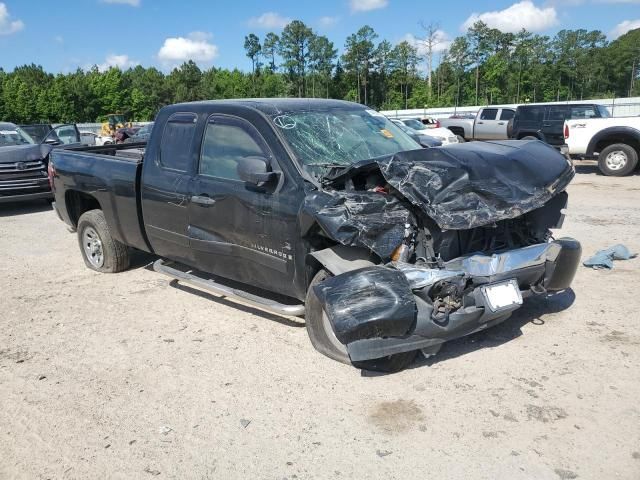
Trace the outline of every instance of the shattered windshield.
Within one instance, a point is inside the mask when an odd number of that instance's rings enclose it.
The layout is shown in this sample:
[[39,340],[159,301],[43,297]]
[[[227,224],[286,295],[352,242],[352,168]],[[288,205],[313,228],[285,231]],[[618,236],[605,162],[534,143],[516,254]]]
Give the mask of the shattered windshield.
[[360,108],[333,108],[328,110],[302,111],[279,114],[272,117],[274,124],[280,130],[296,156],[303,166],[313,172],[317,172],[324,167],[347,166],[360,161],[420,148],[418,144],[382,114],[374,111]]
[[19,145],[32,144],[36,143],[26,132],[19,127],[9,124],[0,125],[0,146],[8,146]]

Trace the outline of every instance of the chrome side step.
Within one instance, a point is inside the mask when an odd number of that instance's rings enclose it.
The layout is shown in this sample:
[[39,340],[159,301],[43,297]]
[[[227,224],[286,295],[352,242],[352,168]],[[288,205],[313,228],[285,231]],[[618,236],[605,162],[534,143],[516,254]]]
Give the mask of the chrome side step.
[[203,278],[193,274],[189,271],[185,272],[173,267],[169,266],[165,260],[161,259],[154,262],[153,267],[154,271],[161,273],[181,282],[187,283],[216,294],[239,300],[257,308],[281,315],[296,316],[304,315],[305,309],[303,304],[295,304],[291,305],[283,304],[267,298],[261,297],[245,291],[227,286],[210,279]]

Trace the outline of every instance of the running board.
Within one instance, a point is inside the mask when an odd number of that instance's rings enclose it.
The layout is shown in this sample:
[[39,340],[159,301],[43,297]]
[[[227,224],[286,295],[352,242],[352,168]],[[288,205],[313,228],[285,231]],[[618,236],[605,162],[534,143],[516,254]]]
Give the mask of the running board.
[[185,272],[167,265],[167,264],[162,258],[154,262],[153,267],[154,271],[163,274],[181,282],[187,283],[216,294],[239,300],[257,308],[281,315],[296,316],[304,315],[305,309],[303,304],[288,305],[235,288],[230,287],[217,282],[211,279],[206,279],[193,274],[189,271]]

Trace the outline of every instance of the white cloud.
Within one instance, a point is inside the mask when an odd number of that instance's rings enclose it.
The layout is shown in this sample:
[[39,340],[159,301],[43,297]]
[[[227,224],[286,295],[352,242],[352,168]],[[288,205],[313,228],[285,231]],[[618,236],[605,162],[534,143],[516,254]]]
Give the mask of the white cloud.
[[620,23],[610,32],[608,36],[612,39],[617,39],[617,38],[634,29],[640,28],[640,18],[635,20],[626,20]]
[[140,6],[141,2],[141,0],[100,0],[103,2],[101,3],[116,4],[120,4],[129,5],[135,7],[136,7]]
[[[433,53],[438,53],[448,49],[451,45],[452,41],[446,32],[442,30],[437,30],[435,33],[435,37],[436,44],[433,45],[432,49]],[[406,33],[401,39],[401,41],[406,41],[417,49],[419,55],[422,56],[426,55],[427,51],[427,47],[425,44],[424,39],[418,38],[414,35],[410,33]]]
[[54,37],[54,41],[57,43],[62,44],[64,44],[64,38],[60,35],[58,35]]
[[530,1],[526,0],[514,4],[503,10],[480,13],[472,13],[460,28],[466,30],[478,21],[482,21],[492,28],[495,28],[503,32],[510,32],[515,33],[524,28],[525,29],[532,32],[543,31],[558,24],[557,12],[553,6],[542,8],[537,7]]
[[125,70],[132,67],[138,66],[140,62],[130,59],[128,55],[109,54],[103,63],[97,65],[99,71],[103,72],[108,70],[113,67],[117,67],[121,70]]
[[212,36],[210,33],[200,32],[192,32],[186,37],[172,37],[166,38],[157,55],[158,59],[165,64],[170,65],[179,63],[190,60],[197,62],[210,62],[218,56],[219,50],[215,44],[210,43]]
[[350,7],[352,12],[360,12],[369,11],[386,7],[388,4],[388,0],[350,0]]
[[269,29],[283,29],[286,25],[292,21],[292,19],[288,17],[285,17],[275,12],[266,12],[259,16],[250,18],[248,22],[249,26],[254,28]]
[[24,23],[20,20],[10,20],[10,15],[6,6],[5,3],[0,2],[0,35],[10,35],[19,31],[24,28]]
[[330,28],[337,24],[339,22],[340,18],[336,16],[324,16],[319,18],[317,23],[321,27],[326,28]]

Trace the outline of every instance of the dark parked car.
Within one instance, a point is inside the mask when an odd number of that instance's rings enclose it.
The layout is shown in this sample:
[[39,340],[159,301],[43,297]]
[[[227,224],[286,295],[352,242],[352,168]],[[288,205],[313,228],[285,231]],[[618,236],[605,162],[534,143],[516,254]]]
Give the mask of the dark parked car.
[[606,107],[598,104],[576,104],[566,103],[564,104],[538,104],[524,105],[517,107],[515,115],[509,126],[509,137],[515,139],[538,139],[554,146],[560,146],[564,144],[564,120],[577,119],[602,118],[611,117]]
[[[22,128],[12,123],[0,122],[0,203],[27,200],[48,199],[52,197],[47,175],[47,167],[50,152],[55,148],[62,146],[63,142],[58,135],[59,133],[66,139],[76,140],[73,143],[78,144],[80,140],[79,133],[74,125],[62,125],[45,133],[46,127],[31,129],[36,132],[37,141]],[[74,138],[64,135],[65,131],[71,132],[71,126],[75,129],[78,137]]]
[[68,145],[79,143],[80,133],[76,124],[65,124],[54,128],[51,124],[31,124],[29,125],[20,125],[21,129],[25,132],[37,143],[42,143],[46,140],[50,143],[55,143]]
[[560,228],[567,203],[566,187],[574,176],[574,169],[558,152],[541,142],[478,142],[441,148],[422,148],[387,118],[357,103],[314,99],[246,100],[187,103],[165,107],[159,113],[144,155],[123,156],[128,144],[53,152],[50,171],[55,195],[55,208],[61,219],[76,231],[85,265],[99,272],[120,272],[129,266],[130,247],[160,256],[153,268],[169,276],[279,314],[305,315],[307,332],[314,347],[331,358],[363,368],[394,371],[411,363],[418,350],[433,355],[444,342],[503,322],[531,295],[546,295],[569,288],[579,262],[581,246],[576,240],[552,238],[550,228]]

